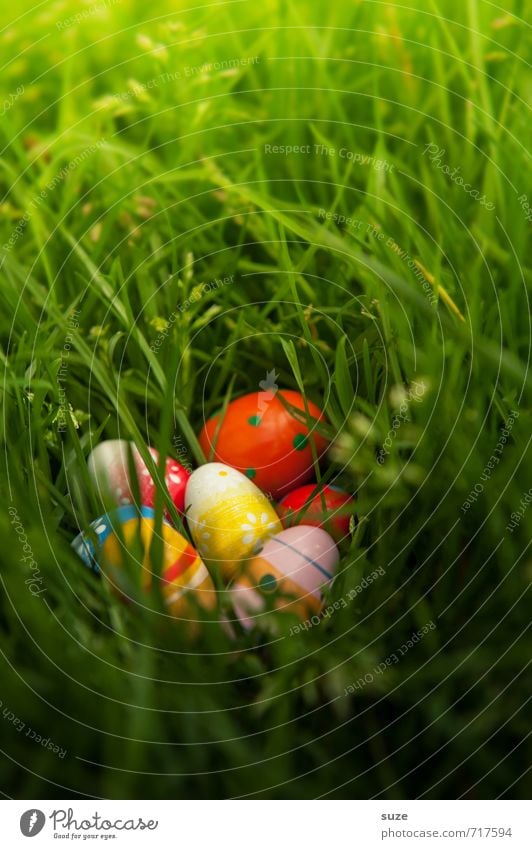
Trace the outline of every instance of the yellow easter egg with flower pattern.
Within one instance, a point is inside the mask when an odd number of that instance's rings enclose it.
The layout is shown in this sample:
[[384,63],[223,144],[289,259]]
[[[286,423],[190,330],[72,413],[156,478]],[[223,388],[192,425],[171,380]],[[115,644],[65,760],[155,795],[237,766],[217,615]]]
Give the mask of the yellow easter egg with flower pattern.
[[243,560],[259,552],[267,539],[282,530],[281,522],[267,497],[242,473],[224,464],[214,462],[205,464],[193,472],[187,484],[185,495],[185,507],[188,524],[194,543],[202,558],[210,565],[220,569],[225,578],[233,577]]

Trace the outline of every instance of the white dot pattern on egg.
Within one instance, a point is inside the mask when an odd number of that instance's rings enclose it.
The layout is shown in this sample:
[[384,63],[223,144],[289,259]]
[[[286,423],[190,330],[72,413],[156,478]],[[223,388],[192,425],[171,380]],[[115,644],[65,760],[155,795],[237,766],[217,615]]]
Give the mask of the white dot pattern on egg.
[[194,471],[188,482],[185,495],[186,515],[194,543],[204,558],[218,562],[226,576],[230,577],[236,570],[240,562],[258,551],[269,537],[282,530],[280,520],[267,498],[245,475],[221,463],[207,463]]
[[[100,570],[94,545],[89,535],[81,533],[72,541],[72,546],[85,565],[98,573]],[[107,514],[90,523],[90,527],[96,535],[97,539],[97,545],[98,551],[102,547],[106,539],[113,531],[113,527],[110,514]],[[132,514],[126,513],[123,507],[121,515],[130,518]]]

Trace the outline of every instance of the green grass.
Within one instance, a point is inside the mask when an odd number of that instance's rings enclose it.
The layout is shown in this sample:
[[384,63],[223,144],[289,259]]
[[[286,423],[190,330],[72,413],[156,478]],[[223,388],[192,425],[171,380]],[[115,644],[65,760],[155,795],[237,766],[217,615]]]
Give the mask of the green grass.
[[[230,2],[199,6],[176,2],[93,4],[83,21],[63,23],[81,7],[66,2],[6,5],[0,13],[2,68],[0,247],[3,387],[1,553],[2,793],[13,797],[191,797],[525,798],[530,794],[529,668],[530,509],[512,532],[506,529],[530,485],[529,355],[530,351],[528,224],[520,196],[532,196],[527,174],[527,4],[509,0],[504,11],[489,2],[337,3]],[[127,607],[81,565],[69,544],[102,510],[83,464],[95,441],[119,436],[174,452],[183,444],[193,465],[203,460],[196,436],[204,419],[232,397],[257,388],[272,368],[280,386],[298,388],[326,410],[335,445],[320,474],[358,493],[358,527],[351,543],[343,543],[340,572],[327,601],[355,598],[317,626],[290,636],[294,623],[270,614],[271,633],[230,641],[216,621],[192,644],[179,623],[167,618],[156,592]],[[482,477],[512,410],[519,413],[477,500],[461,508]],[[495,207],[487,209],[429,158],[428,144],[444,149],[440,160]],[[416,631],[432,621],[436,627],[381,674],[373,674]],[[425,390],[396,428],[402,395],[417,381]],[[37,567],[27,566],[8,508],[16,510]],[[67,751],[62,759],[25,735],[28,727]],[[274,154],[265,145],[310,145],[310,153]],[[385,573],[358,594],[360,580],[382,566]],[[232,275],[234,282],[202,292],[194,287]],[[32,597],[27,581],[38,576],[43,593]],[[344,690],[365,676],[373,679],[345,697]],[[71,310],[79,310],[79,327],[72,331]],[[72,410],[60,432],[66,399]],[[346,228],[337,217],[357,219]]]

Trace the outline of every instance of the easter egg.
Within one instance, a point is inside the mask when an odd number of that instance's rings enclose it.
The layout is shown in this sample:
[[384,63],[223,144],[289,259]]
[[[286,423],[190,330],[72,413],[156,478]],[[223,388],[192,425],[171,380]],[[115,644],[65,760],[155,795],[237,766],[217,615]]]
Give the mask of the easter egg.
[[214,562],[226,578],[232,576],[239,566],[240,562],[259,550],[267,538],[282,530],[281,522],[268,499],[245,475],[226,465],[219,463],[207,463],[194,471],[188,482],[185,495],[186,515],[192,537],[199,552],[209,563]]
[[[90,454],[87,463],[90,475],[100,494],[107,494],[119,505],[131,504],[134,500],[133,491],[129,475],[128,452],[130,447],[135,467],[140,495],[141,504],[153,507],[155,502],[156,486],[146,465],[134,443],[123,440],[107,440],[98,444]],[[167,458],[165,466],[165,482],[176,509],[182,514],[184,508],[184,496],[186,485],[190,474],[182,465],[172,458]],[[155,448],[147,448],[157,466],[159,462],[159,454]]]
[[[313,456],[311,439],[314,443],[317,457],[323,455],[328,443],[316,430],[316,422],[323,419],[323,413],[316,405],[308,401],[308,412],[311,419],[310,430],[307,426],[304,397],[297,391],[276,389],[262,392],[254,392],[235,400],[228,405],[222,421],[219,414],[207,421],[199,436],[199,441],[207,459],[222,462],[244,473],[263,491],[270,494],[272,498],[278,498],[291,489],[308,481],[313,475]],[[297,408],[296,414],[290,407]]]
[[[277,505],[277,511],[285,528],[301,523],[312,526],[322,527],[329,532],[336,541],[341,541],[349,536],[350,526],[350,519],[354,512],[354,497],[332,486],[325,486],[316,493],[317,484],[309,484],[298,488],[287,494]],[[350,513],[346,512],[346,507],[352,507]]]
[[244,628],[249,631],[256,623],[256,618],[265,609],[267,596],[274,597],[274,608],[294,613],[302,620],[319,612],[322,602],[321,589],[332,580],[339,558],[339,553],[333,538],[323,529],[306,525],[299,525],[281,531],[267,541],[259,554],[249,559],[230,587],[234,611]]
[[[119,507],[90,524],[96,539],[94,543],[90,534],[81,533],[71,544],[86,565],[108,578],[119,592],[125,594],[125,547],[133,553],[139,545],[142,567],[141,584],[146,589],[150,588],[154,576],[150,558],[150,547],[153,535],[155,511],[143,505],[139,510],[133,505]],[[179,532],[163,519],[161,531],[163,543],[161,578],[162,591],[167,607],[173,616],[186,618],[193,610],[188,601],[192,592],[199,605],[207,609],[212,609],[216,603],[215,589],[207,569],[195,550]]]

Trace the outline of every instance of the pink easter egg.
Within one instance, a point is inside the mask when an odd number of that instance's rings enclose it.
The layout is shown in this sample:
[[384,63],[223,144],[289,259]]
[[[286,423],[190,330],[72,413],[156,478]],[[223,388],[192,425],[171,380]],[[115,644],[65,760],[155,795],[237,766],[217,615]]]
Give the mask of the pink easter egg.
[[258,554],[245,562],[242,572],[231,585],[231,594],[234,610],[245,629],[250,629],[266,605],[266,596],[275,594],[275,608],[290,610],[301,618],[317,613],[322,605],[322,588],[332,581],[339,558],[338,548],[330,535],[322,529],[312,526],[299,525],[281,531],[268,540]]

